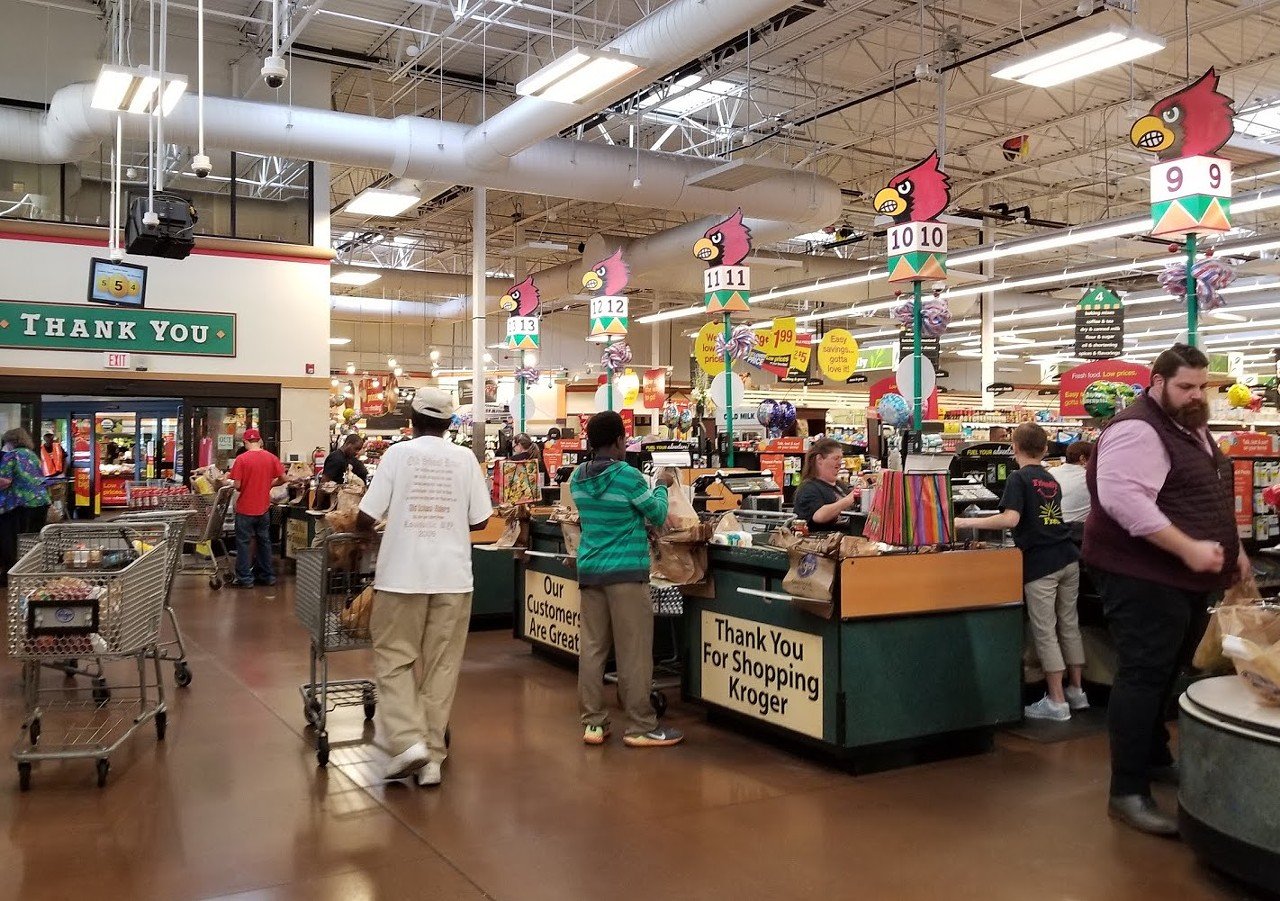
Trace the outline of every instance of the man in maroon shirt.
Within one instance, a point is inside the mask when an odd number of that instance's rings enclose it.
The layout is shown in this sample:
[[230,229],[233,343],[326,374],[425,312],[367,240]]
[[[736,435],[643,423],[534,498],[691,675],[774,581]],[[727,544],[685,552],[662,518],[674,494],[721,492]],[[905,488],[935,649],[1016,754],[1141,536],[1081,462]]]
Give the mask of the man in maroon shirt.
[[[270,586],[276,583],[270,536],[270,491],[274,487],[285,483],[285,467],[279,458],[262,447],[262,439],[259,430],[251,428],[245,431],[243,438],[247,449],[235,459],[229,478],[239,492],[235,507],[236,571],[235,587],[251,589],[255,585],[254,570],[256,565],[258,583]],[[253,555],[251,545],[256,540],[256,561]]]

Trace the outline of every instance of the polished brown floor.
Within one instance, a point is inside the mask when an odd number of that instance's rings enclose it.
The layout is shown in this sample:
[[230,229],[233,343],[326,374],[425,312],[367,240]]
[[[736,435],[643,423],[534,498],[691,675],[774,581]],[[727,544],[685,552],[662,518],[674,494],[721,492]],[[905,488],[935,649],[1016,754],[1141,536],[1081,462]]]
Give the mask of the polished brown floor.
[[[109,784],[99,791],[89,762],[40,764],[30,792],[19,793],[15,768],[0,776],[0,899],[500,899],[506,901],[637,899],[1065,899],[1245,899],[1246,893],[1198,865],[1185,846],[1119,829],[1104,817],[1106,736],[1048,746],[1004,736],[992,754],[856,778],[707,724],[699,708],[674,704],[669,719],[688,733],[686,746],[662,750],[582,747],[576,725],[574,675],[539,659],[504,631],[471,636],[453,719],[453,747],[442,787],[432,790],[379,782],[380,751],[361,741],[361,713],[353,708],[338,712],[331,728],[337,746],[329,769],[318,770],[304,728],[297,685],[306,679],[307,637],[293,619],[291,587],[210,593],[197,577],[186,576],[175,599],[188,635],[194,683],[170,696],[169,738],[161,745],[147,728],[113,758]],[[6,661],[0,671],[0,728],[17,738],[22,706],[16,667]],[[334,655],[335,676],[363,676],[368,652]]]

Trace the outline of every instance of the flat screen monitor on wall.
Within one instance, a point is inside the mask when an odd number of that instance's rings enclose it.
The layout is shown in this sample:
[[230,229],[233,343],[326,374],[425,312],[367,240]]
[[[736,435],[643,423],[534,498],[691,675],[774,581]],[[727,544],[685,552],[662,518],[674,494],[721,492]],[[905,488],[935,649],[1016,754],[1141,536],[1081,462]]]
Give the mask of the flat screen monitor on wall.
[[88,301],[121,306],[140,308],[145,305],[147,267],[97,258],[92,258],[88,288]]

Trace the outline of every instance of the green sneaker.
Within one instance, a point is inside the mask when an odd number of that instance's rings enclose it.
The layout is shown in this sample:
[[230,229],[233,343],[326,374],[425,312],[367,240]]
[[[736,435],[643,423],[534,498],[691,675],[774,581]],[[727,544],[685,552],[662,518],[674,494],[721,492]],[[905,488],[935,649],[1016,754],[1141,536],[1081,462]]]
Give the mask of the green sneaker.
[[589,725],[584,728],[583,739],[584,744],[589,745],[596,746],[604,744],[610,735],[610,732],[606,726],[597,726]]

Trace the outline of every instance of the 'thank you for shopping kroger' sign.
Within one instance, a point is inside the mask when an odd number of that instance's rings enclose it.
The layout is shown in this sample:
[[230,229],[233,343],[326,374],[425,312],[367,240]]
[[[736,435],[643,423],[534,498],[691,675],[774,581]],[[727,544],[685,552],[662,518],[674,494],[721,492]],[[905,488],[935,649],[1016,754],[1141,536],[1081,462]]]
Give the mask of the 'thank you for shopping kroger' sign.
[[149,309],[137,309],[0,301],[0,347],[39,350],[85,351],[120,351],[137,353],[229,357],[236,356],[236,315],[232,313],[214,313]]

